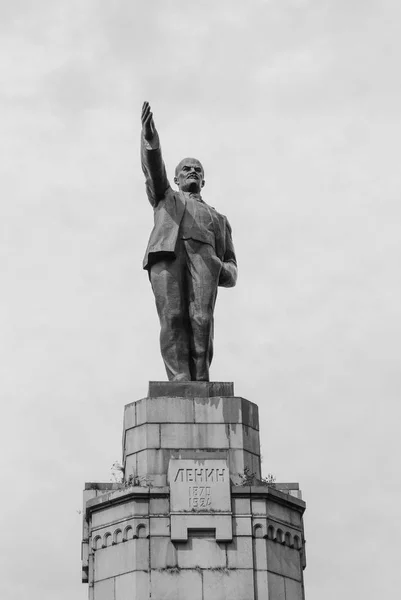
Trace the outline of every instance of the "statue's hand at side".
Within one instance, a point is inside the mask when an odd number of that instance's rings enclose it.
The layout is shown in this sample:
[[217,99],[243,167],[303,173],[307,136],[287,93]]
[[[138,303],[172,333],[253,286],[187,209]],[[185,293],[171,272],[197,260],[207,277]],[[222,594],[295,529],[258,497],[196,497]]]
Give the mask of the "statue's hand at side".
[[153,113],[151,112],[151,108],[149,102],[145,101],[142,108],[142,112],[141,117],[143,135],[146,141],[151,141],[155,135],[156,129],[153,118]]

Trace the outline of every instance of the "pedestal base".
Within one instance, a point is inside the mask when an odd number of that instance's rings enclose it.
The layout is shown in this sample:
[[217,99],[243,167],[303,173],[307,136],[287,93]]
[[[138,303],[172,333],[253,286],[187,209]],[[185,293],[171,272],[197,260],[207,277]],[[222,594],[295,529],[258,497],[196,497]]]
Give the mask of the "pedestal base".
[[305,509],[297,484],[241,485],[246,481],[260,479],[260,457],[258,411],[255,404],[233,395],[232,384],[206,383],[173,384],[154,382],[150,384],[149,396],[125,407],[123,437],[124,482],[120,484],[86,484],[84,495],[84,523],[82,553],[83,581],[89,583],[89,600],[304,600],[303,579],[305,557],[302,515]]
[[[206,516],[203,530],[190,531],[186,542],[171,541],[169,488],[148,488],[136,487],[116,489],[99,489],[101,484],[87,484],[85,507],[86,537],[83,548],[83,580],[89,582],[89,600],[268,600],[304,600],[302,572],[305,564],[302,518],[305,506],[302,500],[269,487],[248,487],[232,486],[231,491],[233,538],[231,542],[218,542]],[[115,488],[117,484],[103,484],[103,488]]]

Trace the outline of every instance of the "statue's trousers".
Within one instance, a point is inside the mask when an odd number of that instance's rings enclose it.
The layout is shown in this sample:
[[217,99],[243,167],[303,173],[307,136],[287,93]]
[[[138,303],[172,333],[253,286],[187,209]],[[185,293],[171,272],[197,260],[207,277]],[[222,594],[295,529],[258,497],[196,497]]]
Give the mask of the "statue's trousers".
[[209,381],[209,368],[213,354],[213,314],[217,293],[221,262],[212,246],[190,239],[179,239],[176,254],[177,258],[170,260],[162,260],[153,265],[150,270],[150,278],[161,326],[160,341],[161,351],[169,380],[183,381],[188,380]]

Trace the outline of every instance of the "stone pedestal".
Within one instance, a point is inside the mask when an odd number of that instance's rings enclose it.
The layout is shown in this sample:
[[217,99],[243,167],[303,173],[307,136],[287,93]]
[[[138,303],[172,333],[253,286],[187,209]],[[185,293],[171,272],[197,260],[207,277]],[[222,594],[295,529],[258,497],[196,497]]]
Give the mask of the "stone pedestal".
[[302,516],[305,509],[297,484],[265,485],[261,480],[258,411],[256,405],[242,398],[234,397],[233,384],[197,382],[182,384],[150,382],[148,397],[127,405],[124,412],[123,442],[124,484],[86,484],[84,495],[83,581],[89,583],[89,600],[304,600],[302,571],[305,566],[304,540]]
[[233,479],[238,479],[238,473],[250,472],[260,479],[260,451],[258,410],[257,405],[242,398],[234,396],[232,383],[214,383],[200,382],[180,383],[150,382],[148,397],[126,405],[124,413],[123,442],[123,459],[126,481],[134,474],[139,482],[154,485],[166,485],[169,462],[171,458],[179,458],[204,459],[210,457],[228,459],[230,472]]

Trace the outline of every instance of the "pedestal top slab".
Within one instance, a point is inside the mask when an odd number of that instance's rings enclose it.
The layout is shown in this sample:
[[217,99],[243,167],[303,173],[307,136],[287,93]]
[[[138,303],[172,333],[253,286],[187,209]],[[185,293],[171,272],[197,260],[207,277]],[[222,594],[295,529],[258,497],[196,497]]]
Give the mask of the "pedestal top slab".
[[148,398],[165,397],[208,398],[209,397],[234,397],[234,386],[233,382],[205,382],[201,381],[181,382],[149,381]]

